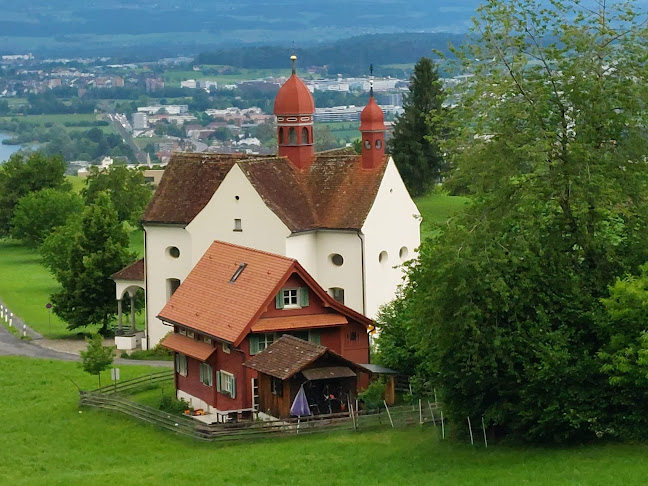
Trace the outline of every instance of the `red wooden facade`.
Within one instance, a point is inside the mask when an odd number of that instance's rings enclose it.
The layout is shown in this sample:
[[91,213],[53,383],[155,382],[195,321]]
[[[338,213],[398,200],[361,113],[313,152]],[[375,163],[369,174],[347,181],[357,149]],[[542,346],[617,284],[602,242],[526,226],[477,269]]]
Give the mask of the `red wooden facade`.
[[[161,343],[176,352],[176,369],[175,384],[180,396],[192,400],[193,407],[208,406],[219,412],[252,410],[258,403],[252,381],[258,378],[256,371],[244,366],[245,362],[283,335],[288,334],[320,344],[349,361],[356,363],[369,363],[369,319],[337,302],[320,287],[295,260],[229,244],[214,242],[161,312],[159,317],[173,326],[173,333]],[[232,306],[232,301],[239,302],[240,309],[230,309],[231,316],[220,317],[227,322],[214,323],[213,312],[223,306]],[[220,285],[234,278],[231,271],[243,262],[247,263],[237,280],[229,285]],[[285,263],[283,274],[267,271],[267,276],[264,267]],[[366,386],[368,379],[362,374],[357,382],[360,387]],[[237,321],[237,316],[246,312],[254,317]],[[218,291],[211,293],[208,287],[213,284]],[[201,275],[209,275],[209,279],[197,279]]]

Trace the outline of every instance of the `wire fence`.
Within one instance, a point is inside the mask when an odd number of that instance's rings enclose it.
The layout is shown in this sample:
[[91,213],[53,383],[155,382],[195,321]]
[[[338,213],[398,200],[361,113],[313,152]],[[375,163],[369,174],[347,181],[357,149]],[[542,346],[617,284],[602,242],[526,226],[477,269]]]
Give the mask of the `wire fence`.
[[349,412],[317,415],[308,417],[270,420],[244,420],[227,423],[203,423],[204,417],[194,417],[162,411],[137,402],[124,395],[173,378],[173,371],[168,370],[91,391],[80,391],[80,406],[97,408],[125,414],[133,418],[185,436],[204,441],[223,441],[252,440],[258,438],[340,431],[347,430],[367,430],[390,427],[397,428],[417,425],[421,426],[442,424],[441,419],[442,415],[438,404],[420,400],[415,404],[390,407],[385,406],[374,410],[358,410],[358,404],[350,404]]

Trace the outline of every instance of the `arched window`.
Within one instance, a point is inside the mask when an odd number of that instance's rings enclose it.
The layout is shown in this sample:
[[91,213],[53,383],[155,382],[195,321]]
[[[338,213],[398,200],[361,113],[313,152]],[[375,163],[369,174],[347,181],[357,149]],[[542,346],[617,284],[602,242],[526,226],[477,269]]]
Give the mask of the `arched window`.
[[308,144],[309,142],[308,129],[305,127],[303,127],[302,130],[301,144]]
[[179,287],[181,283],[179,279],[171,278],[170,278],[166,280],[167,286],[167,302]]
[[291,145],[297,145],[297,133],[295,128],[291,127],[290,129],[289,127],[289,139],[288,144]]
[[283,144],[284,142],[284,132],[283,127],[280,127],[278,133],[278,142],[279,144]]

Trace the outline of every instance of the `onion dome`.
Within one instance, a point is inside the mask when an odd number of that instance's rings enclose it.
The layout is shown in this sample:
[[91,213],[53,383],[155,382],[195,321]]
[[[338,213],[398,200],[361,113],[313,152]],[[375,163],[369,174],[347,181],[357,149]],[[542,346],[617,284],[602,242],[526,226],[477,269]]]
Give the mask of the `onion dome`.
[[315,114],[315,103],[312,95],[303,81],[296,75],[295,68],[295,64],[296,56],[292,55],[291,58],[293,66],[291,76],[281,87],[275,99],[274,110],[274,115],[290,115]]
[[375,101],[373,94],[370,98],[368,103],[361,113],[360,119],[361,123],[359,130],[363,132],[385,131],[386,129],[384,122],[384,115],[382,110]]

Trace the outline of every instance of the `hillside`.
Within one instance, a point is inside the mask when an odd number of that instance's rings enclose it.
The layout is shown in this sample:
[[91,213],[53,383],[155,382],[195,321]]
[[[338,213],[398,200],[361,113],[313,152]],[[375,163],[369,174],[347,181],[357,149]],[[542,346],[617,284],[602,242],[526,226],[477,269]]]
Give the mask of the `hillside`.
[[299,47],[363,34],[407,32],[464,32],[479,1],[473,0],[430,2],[426,0],[393,0],[345,2],[341,0],[323,2],[287,0],[241,0],[235,3],[218,0],[206,3],[195,0],[144,0],[137,2],[114,2],[99,0],[90,3],[67,0],[35,0],[25,3],[0,0],[3,54],[30,50],[38,54],[113,53],[125,49],[149,50],[156,46],[169,55],[192,53],[217,46],[276,44],[290,48],[293,42]]

